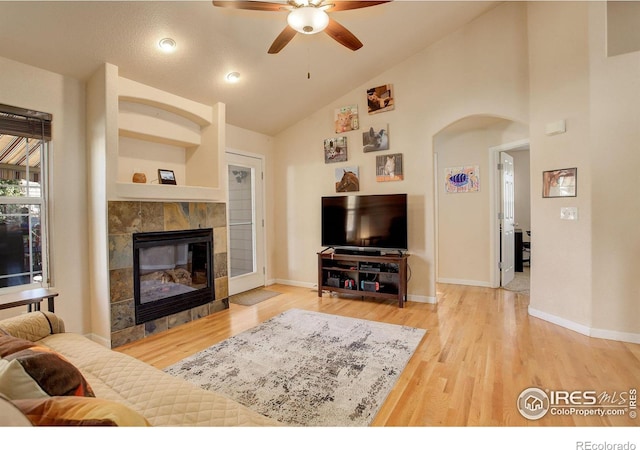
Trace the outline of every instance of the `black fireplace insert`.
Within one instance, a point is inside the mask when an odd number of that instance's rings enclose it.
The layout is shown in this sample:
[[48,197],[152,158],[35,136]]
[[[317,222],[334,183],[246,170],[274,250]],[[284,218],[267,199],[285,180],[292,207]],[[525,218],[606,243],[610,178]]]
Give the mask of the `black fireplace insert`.
[[136,324],[140,324],[205,304],[216,299],[213,278],[213,229],[202,229],[139,233],[133,233],[133,263],[135,314]]

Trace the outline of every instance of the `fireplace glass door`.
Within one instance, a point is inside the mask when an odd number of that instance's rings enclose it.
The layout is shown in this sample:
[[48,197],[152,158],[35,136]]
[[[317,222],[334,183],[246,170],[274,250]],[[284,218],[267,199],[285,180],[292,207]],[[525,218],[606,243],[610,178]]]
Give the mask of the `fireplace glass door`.
[[134,258],[134,296],[136,312],[136,323],[139,324],[205,304],[214,300],[213,269],[213,240],[212,229],[204,229],[133,234]]

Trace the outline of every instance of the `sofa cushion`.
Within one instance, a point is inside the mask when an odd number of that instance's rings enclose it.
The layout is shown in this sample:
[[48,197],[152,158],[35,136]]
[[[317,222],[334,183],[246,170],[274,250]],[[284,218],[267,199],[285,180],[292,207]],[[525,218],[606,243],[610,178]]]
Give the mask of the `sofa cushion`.
[[118,402],[125,405],[143,415],[154,426],[279,426],[279,423],[213,391],[203,390],[194,384],[167,374],[156,368],[125,354],[104,347],[80,335],[72,333],[50,335],[40,342],[66,356],[74,365],[80,369],[94,390],[96,397]]
[[13,402],[17,407],[29,420],[33,425],[42,426],[149,426],[149,422],[141,415],[120,403],[91,397],[50,397],[41,399],[30,399],[14,400]]
[[63,333],[65,329],[63,320],[53,313],[46,311],[36,311],[10,318],[4,319],[0,322],[0,329],[3,333],[35,342],[40,339],[54,333]]
[[53,396],[80,396],[95,397],[93,391],[79,370],[65,358],[49,348],[15,337],[1,335],[0,340],[0,392],[11,399],[30,398],[39,398]]

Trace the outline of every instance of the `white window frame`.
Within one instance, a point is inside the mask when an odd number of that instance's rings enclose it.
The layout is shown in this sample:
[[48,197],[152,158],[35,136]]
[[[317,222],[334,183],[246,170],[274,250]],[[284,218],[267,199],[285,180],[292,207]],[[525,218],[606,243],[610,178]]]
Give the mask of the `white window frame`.
[[[29,265],[29,270],[19,274],[10,274],[15,276],[20,275],[30,275],[31,282],[12,286],[0,287],[0,294],[4,293],[15,292],[31,289],[38,287],[50,287],[50,274],[49,229],[49,215],[48,194],[50,190],[49,176],[50,166],[49,162],[52,145],[51,141],[43,138],[31,137],[26,141],[38,141],[37,145],[41,145],[40,154],[40,176],[39,180],[40,194],[38,197],[28,196],[21,197],[5,196],[0,196],[0,204],[5,205],[24,205],[28,206],[33,205],[39,206],[40,212],[40,229],[42,269],[42,281],[33,281],[33,261]],[[16,133],[12,133],[9,131],[0,134],[21,137]],[[26,169],[26,174],[25,178],[29,181],[29,166],[27,162]],[[25,152],[29,152],[33,147],[27,143],[25,147]],[[31,252],[33,247],[30,242],[30,260],[32,256]]]

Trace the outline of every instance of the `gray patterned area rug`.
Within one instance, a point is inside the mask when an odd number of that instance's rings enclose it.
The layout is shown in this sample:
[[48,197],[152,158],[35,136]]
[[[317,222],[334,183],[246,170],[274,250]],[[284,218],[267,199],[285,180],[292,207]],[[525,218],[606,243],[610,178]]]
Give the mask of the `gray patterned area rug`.
[[253,328],[208,348],[165,369],[167,373],[188,380],[205,389],[218,392],[264,415],[291,426],[368,426],[372,421],[426,332],[426,330],[296,309],[291,309]]

